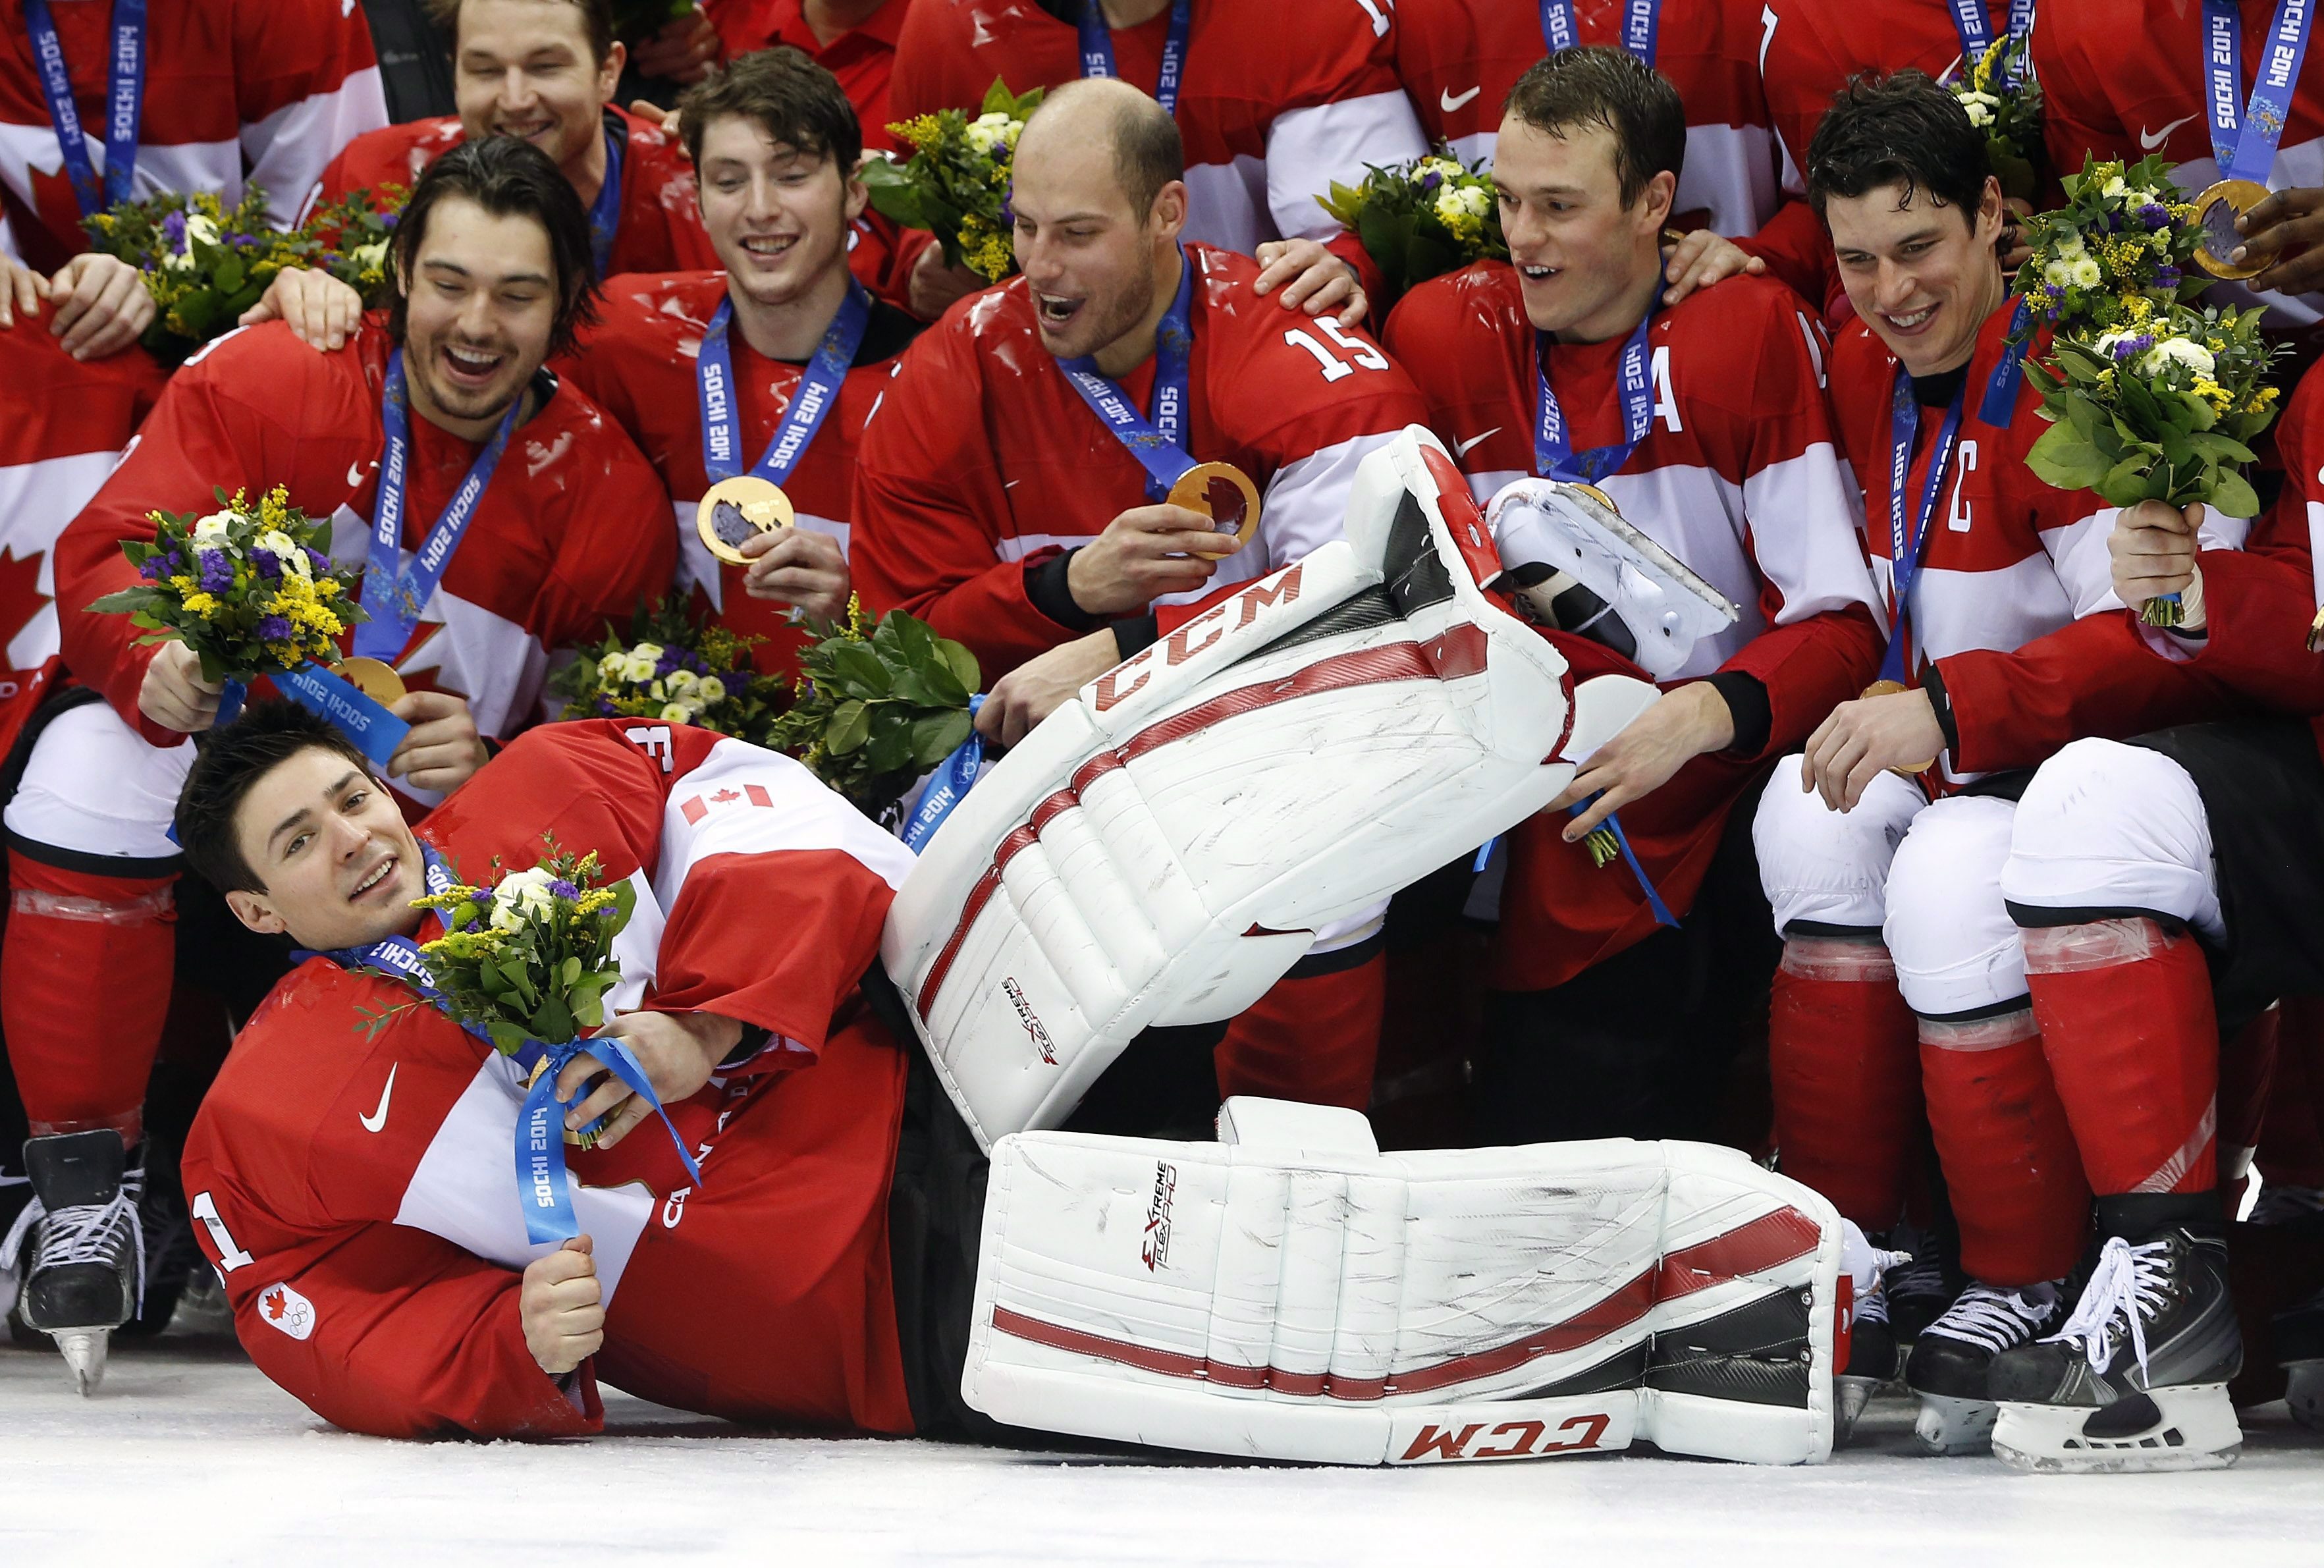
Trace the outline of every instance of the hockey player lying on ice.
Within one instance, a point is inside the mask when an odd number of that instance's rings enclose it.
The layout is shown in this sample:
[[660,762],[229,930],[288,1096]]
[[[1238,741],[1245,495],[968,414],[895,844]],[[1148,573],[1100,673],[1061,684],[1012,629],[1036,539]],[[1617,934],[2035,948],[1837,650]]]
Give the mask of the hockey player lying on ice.
[[[1535,809],[1639,699],[1626,678],[1577,679],[1557,648],[1479,590],[1500,566],[1451,463],[1417,430],[1367,463],[1343,540],[1241,591],[1057,712],[977,785],[917,864],[791,761],[687,727],[611,720],[547,726],[519,740],[426,821],[427,844],[466,876],[534,862],[545,832],[636,888],[613,1027],[641,1060],[703,1175],[691,1181],[646,1110],[577,1056],[559,1084],[574,1126],[612,1109],[604,1143],[570,1156],[577,1241],[528,1245],[512,1162],[516,1068],[424,1003],[365,1033],[365,1018],[416,1000],[402,983],[310,957],[251,1019],[200,1115],[183,1167],[204,1251],[225,1277],[244,1344],[268,1375],[336,1424],[372,1434],[558,1436],[599,1429],[599,1379],[655,1401],[741,1420],[938,1436],[998,1436],[1001,1425],[1263,1456],[1363,1463],[1603,1451],[1646,1439],[1674,1452],[1794,1462],[1828,1453],[1843,1231],[1828,1203],[1727,1149],[1624,1141],[1382,1157],[1356,1112],[1237,1098],[1211,1145],[1049,1132],[1076,1096],[1059,1089],[1030,1105],[1017,1079],[1084,1083],[1143,1023],[1222,1017],[1305,947],[1285,927],[1362,903]],[[423,849],[355,755],[305,717],[262,708],[213,736],[189,777],[176,818],[187,852],[248,925],[322,952],[435,928],[419,911]],[[1261,865],[1222,823],[1261,773],[1271,811]],[[883,931],[900,1010],[873,1002]],[[1151,895],[1106,916],[1109,896],[1132,884]]]

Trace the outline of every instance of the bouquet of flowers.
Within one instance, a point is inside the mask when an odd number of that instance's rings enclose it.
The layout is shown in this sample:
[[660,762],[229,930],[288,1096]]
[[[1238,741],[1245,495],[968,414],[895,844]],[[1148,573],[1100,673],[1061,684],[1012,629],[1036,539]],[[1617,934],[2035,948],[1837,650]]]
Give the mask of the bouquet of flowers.
[[328,523],[316,523],[287,502],[287,491],[278,484],[253,506],[244,492],[215,491],[220,510],[205,516],[155,512],[153,540],[124,541],[123,553],[137,569],[141,585],[103,596],[87,607],[96,613],[126,613],[147,632],[141,643],[181,640],[198,656],[204,678],[212,682],[297,669],[310,662],[328,664],[340,656],[336,639],[346,626],[369,619],[351,593],[348,576],[333,572],[327,554]]
[[383,185],[376,193],[367,188],[353,190],[336,201],[319,204],[295,237],[308,258],[303,263],[328,272],[360,293],[367,308],[382,302],[388,279],[387,253],[408,189],[397,184]]
[[986,94],[977,116],[949,109],[890,125],[890,130],[915,149],[901,164],[889,158],[868,158],[862,171],[874,208],[904,226],[932,231],[942,246],[945,262],[996,283],[1017,272],[1012,245],[1013,217],[1009,203],[1013,152],[1025,122],[1044,96],[1041,88],[1016,97],[997,78]]
[[626,639],[610,632],[603,643],[553,674],[550,688],[567,700],[561,718],[640,717],[689,724],[760,745],[776,746],[771,727],[791,701],[785,683],[756,669],[752,651],[764,639],[736,634],[715,623],[699,623],[689,615],[682,601],[672,599],[640,610]]
[[867,815],[876,817],[900,799],[923,771],[935,767],[968,739],[972,727],[970,700],[982,678],[975,657],[962,644],[936,636],[925,623],[900,611],[889,612],[868,634],[860,602],[851,597],[845,625],[818,629],[819,640],[804,649],[791,708],[773,723],[770,745],[791,752]]
[[1989,166],[2000,182],[2005,196],[2031,202],[2040,189],[2038,167],[2043,149],[2041,121],[2043,94],[2029,69],[2030,34],[2003,33],[1951,88],[1973,125],[1985,134]]
[[1354,189],[1333,180],[1328,196],[1315,198],[1321,207],[1356,237],[1383,273],[1388,303],[1414,285],[1481,259],[1508,259],[1509,252],[1502,233],[1493,183],[1481,164],[1467,167],[1443,152],[1404,164],[1370,167],[1364,180]]
[[572,855],[548,840],[546,855],[532,867],[502,875],[489,886],[457,885],[414,901],[415,906],[439,913],[445,934],[420,947],[445,1011],[460,1025],[485,1035],[501,1053],[514,1056],[529,1043],[564,1044],[604,1023],[604,995],[622,976],[612,945],[632,915],[636,893],[627,880],[606,888],[597,854]]
[[2065,207],[2023,220],[2030,257],[2017,271],[2014,288],[2031,306],[2024,337],[2046,323],[2062,334],[2139,329],[2158,311],[2196,297],[2209,281],[2188,263],[2202,236],[2192,209],[2165,175],[2161,159],[2149,158],[2127,168],[2118,161],[2089,161],[2080,174],[2064,176]]
[[160,310],[143,339],[146,347],[167,363],[180,362],[200,345],[232,329],[283,267],[307,264],[310,251],[301,236],[277,231],[267,222],[267,197],[252,186],[237,206],[227,211],[215,192],[170,193],[116,206],[83,220],[95,248],[139,267]]

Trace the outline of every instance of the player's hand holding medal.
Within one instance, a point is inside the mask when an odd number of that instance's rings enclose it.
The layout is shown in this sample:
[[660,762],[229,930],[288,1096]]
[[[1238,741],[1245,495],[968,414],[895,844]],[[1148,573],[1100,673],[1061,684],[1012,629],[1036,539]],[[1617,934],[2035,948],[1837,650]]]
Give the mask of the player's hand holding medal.
[[385,706],[403,696],[403,685],[392,668],[375,658],[341,659],[337,639],[346,628],[366,623],[369,613],[350,594],[350,575],[333,570],[327,555],[328,526],[311,521],[279,485],[252,503],[244,492],[215,491],[219,509],[205,516],[154,512],[154,538],[123,542],[124,554],[139,573],[140,585],[106,595],[87,607],[94,613],[127,613],[147,633],[140,642],[182,641],[198,657],[204,680],[226,685],[216,722],[230,723],[241,707],[249,682],[266,676],[280,691],[340,726],[382,767],[409,731]]

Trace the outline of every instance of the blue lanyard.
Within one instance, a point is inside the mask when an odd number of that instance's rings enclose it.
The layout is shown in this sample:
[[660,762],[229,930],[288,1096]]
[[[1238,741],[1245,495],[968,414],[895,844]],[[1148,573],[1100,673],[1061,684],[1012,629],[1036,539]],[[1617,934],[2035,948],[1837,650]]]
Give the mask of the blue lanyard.
[[[1166,114],[1175,115],[1181,86],[1185,51],[1191,24],[1191,0],[1174,0],[1154,97]],[[1081,75],[1085,78],[1120,76],[1110,32],[1099,0],[1084,0],[1078,22]]]
[[1537,475],[1566,483],[1594,483],[1619,470],[1648,431],[1653,403],[1647,337],[1655,315],[1652,307],[1625,344],[1620,367],[1626,438],[1615,444],[1575,453],[1548,375],[1549,345],[1536,333],[1538,419],[1536,443]]
[[2240,73],[2241,23],[2236,0],[2204,0],[2207,94],[2215,155],[2223,178],[2266,184],[2291,108],[2313,19],[2313,0],[2278,0],[2264,60],[2239,122],[2236,101]]
[[382,406],[384,443],[373,529],[360,601],[370,619],[355,626],[353,652],[392,663],[402,654],[425,605],[438,586],[504,451],[525,401],[521,391],[423,541],[408,575],[401,569],[401,546],[410,450],[409,399],[400,347],[390,357]]
[[[984,742],[982,733],[973,730],[969,737],[938,766],[925,787],[913,814],[898,832],[906,846],[917,855],[976,781],[984,758]],[[973,717],[986,701],[983,693],[971,696],[969,711]]]
[[[1627,0],[1621,41],[1623,48],[1651,69],[1656,60],[1660,0]],[[1545,46],[1552,51],[1577,46],[1581,42],[1572,0],[1540,0],[1539,10],[1541,28]]]
[[1922,489],[1913,531],[1907,532],[1906,493],[1911,462],[1919,427],[1920,410],[1909,376],[1900,364],[1893,374],[1892,391],[1889,554],[1892,566],[1892,588],[1895,608],[1895,621],[1880,678],[1904,684],[1910,593],[1926,548],[1933,515],[1956,444],[1965,406],[1966,383],[1955,393],[1938,434]]
[[112,44],[107,92],[107,116],[104,141],[106,162],[101,189],[74,100],[61,47],[46,0],[25,0],[25,11],[36,66],[67,172],[84,217],[132,198],[138,148],[143,76],[146,0],[113,0],[108,28]]
[[[1961,78],[1965,84],[1969,71],[1991,49],[1995,42],[1984,0],[1949,0],[1962,52]],[[2015,41],[2028,36],[2034,23],[2035,0],[2011,0],[2007,24],[2009,36]],[[2023,78],[2022,63],[2013,63],[2007,77],[2012,82]]]
[[[751,471],[780,487],[795,469],[837,398],[869,326],[871,301],[867,292],[851,276],[846,297],[830,324],[816,354],[802,370],[800,380],[766,451]],[[740,442],[737,395],[729,347],[732,300],[722,300],[701,339],[697,368],[705,470],[712,483],[739,475]]]
[[606,115],[604,127],[606,162],[604,181],[589,212],[592,255],[598,281],[602,282],[607,276],[621,217],[622,178],[626,129],[615,115]]
[[1172,305],[1157,327],[1153,412],[1150,422],[1117,383],[1099,372],[1089,356],[1059,363],[1065,376],[1120,442],[1148,470],[1148,498],[1159,501],[1195,463],[1183,448],[1192,344],[1191,296],[1194,264],[1181,251],[1181,281]]

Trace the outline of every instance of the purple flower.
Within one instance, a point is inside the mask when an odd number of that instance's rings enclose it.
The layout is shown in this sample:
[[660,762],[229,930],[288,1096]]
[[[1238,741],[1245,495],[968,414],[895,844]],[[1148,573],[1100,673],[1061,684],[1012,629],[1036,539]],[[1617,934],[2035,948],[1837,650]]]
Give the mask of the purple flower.
[[1432,170],[1423,175],[1419,182],[1419,189],[1424,192],[1433,192],[1443,183],[1443,177],[1439,171]]
[[656,677],[665,677],[679,666],[681,656],[678,650],[666,648],[655,664]]
[[166,556],[166,572],[171,575],[174,575],[183,570],[183,558],[180,551],[173,549]]
[[616,709],[611,699],[601,695],[595,701],[595,710],[600,716],[609,717],[616,716]]
[[286,640],[290,636],[291,629],[287,618],[278,615],[267,615],[260,618],[255,626],[256,634],[263,641],[272,641]]
[[2149,231],[2162,229],[2169,221],[2169,213],[2162,204],[2150,202],[2141,207],[2136,214]]
[[327,572],[330,568],[329,558],[320,550],[309,547],[306,550],[313,571],[319,574]]
[[2176,266],[2166,264],[2158,268],[2155,274],[2154,282],[2156,286],[2175,289],[2181,281],[2181,272]]
[[221,592],[231,586],[235,579],[233,563],[223,550],[198,551],[199,565],[199,586],[202,590],[212,593]]
[[158,581],[166,574],[166,565],[162,557],[153,556],[146,558],[139,567],[137,575],[148,581]]
[[172,211],[165,215],[161,223],[161,230],[172,254],[183,253],[187,247],[186,220],[182,212]]
[[396,226],[400,217],[400,211],[385,211],[377,216],[383,227],[392,230]]
[[2061,300],[2064,298],[2066,291],[2062,286],[2052,283],[2044,283],[2043,287],[2045,293],[2053,300]]
[[253,548],[251,558],[254,566],[260,576],[269,581],[280,578],[281,568],[281,564],[272,552],[263,548]]
[[549,891],[554,898],[567,901],[577,901],[581,896],[581,891],[576,884],[562,879],[556,879],[549,886]]

